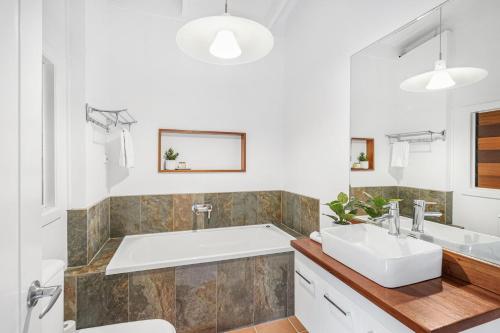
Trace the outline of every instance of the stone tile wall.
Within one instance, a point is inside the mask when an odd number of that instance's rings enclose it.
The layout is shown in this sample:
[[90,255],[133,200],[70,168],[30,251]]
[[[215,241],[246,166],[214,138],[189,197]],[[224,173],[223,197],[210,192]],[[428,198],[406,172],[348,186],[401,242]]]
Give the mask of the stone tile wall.
[[382,196],[388,199],[393,198],[398,198],[403,200],[400,203],[400,215],[408,217],[412,217],[413,211],[413,200],[418,199],[422,199],[431,202],[435,202],[435,205],[429,205],[427,210],[432,211],[438,211],[442,213],[443,217],[426,217],[426,220],[432,221],[445,224],[452,224],[452,215],[453,193],[452,191],[437,191],[417,188],[397,186],[383,186],[381,187],[351,187],[350,192],[351,196],[355,196],[359,199],[366,199],[362,192],[366,192],[373,196]]
[[[262,191],[257,192],[213,193],[131,196],[111,197],[110,212],[111,216],[110,237],[121,237],[125,235],[188,230],[272,223],[281,223],[281,191]],[[214,207],[209,220],[206,214],[197,216],[191,212],[193,203],[210,203]]]
[[[65,320],[76,320],[78,329],[122,322],[149,319],[165,319],[174,325],[178,333],[201,333],[222,332],[233,329],[293,315],[294,303],[294,269],[293,252],[277,254],[186,266],[106,276],[104,272],[105,265],[102,260],[109,260],[104,253],[100,266],[96,264],[93,271],[85,272],[80,269],[68,270],[65,279]],[[117,243],[109,245],[116,247]]]
[[87,265],[98,252],[104,244],[109,239],[110,217],[110,200],[106,199],[98,203],[88,209],[72,210],[68,211],[67,241],[68,251],[68,267],[78,266]]
[[282,207],[283,223],[290,228],[304,235],[309,236],[312,231],[319,231],[320,209],[320,203],[318,199],[307,197],[293,193],[282,191]]

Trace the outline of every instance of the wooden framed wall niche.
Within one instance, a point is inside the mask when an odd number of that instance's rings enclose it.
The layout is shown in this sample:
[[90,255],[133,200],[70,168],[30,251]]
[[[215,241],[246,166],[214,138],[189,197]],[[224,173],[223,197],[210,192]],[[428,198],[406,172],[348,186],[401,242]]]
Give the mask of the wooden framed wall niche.
[[[351,139],[351,171],[371,171],[375,170],[375,140],[372,138],[368,138],[352,137]],[[366,154],[368,161],[368,168],[354,168],[352,165],[358,159],[356,159],[360,151]]]
[[[195,130],[163,129],[159,129],[158,134],[158,173],[181,173],[246,172],[246,133],[240,132],[209,131]],[[164,154],[170,147],[180,154],[176,162],[177,167],[172,170],[167,170],[165,165]],[[185,162],[188,168],[180,168],[181,162]]]

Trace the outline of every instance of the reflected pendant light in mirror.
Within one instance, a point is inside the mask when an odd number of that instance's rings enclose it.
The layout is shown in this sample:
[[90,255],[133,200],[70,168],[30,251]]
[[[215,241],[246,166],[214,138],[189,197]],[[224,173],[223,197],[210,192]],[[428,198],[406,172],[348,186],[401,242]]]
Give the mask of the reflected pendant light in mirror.
[[489,74],[485,69],[472,67],[461,67],[447,68],[446,60],[442,59],[442,7],[439,10],[440,19],[439,30],[439,58],[435,63],[434,71],[423,73],[409,78],[402,82],[400,88],[405,91],[412,92],[429,92],[445,90],[462,87],[476,83],[484,79]]
[[177,34],[176,41],[179,48],[185,53],[191,57],[200,61],[212,64],[227,65],[234,65],[248,63],[256,61],[266,56],[272,49],[274,45],[274,38],[271,32],[264,26],[254,21],[242,17],[232,16],[228,13],[228,5],[226,0],[225,9],[225,14],[218,16],[204,17],[189,22],[182,27]]

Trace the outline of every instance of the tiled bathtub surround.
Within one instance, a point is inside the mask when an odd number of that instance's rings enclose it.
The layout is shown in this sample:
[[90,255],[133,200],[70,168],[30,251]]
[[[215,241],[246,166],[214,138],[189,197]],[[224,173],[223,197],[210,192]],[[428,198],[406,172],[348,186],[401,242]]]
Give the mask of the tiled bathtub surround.
[[112,238],[88,267],[71,269],[66,272],[65,283],[65,320],[76,320],[78,329],[83,328],[129,321],[157,318],[165,319],[175,325],[178,333],[195,333],[221,332],[293,315],[293,271],[293,252],[187,266],[105,276],[104,270],[120,240]]
[[[294,311],[293,274],[293,252],[181,267],[106,276],[105,269],[119,245],[123,236],[132,234],[161,232],[273,223],[296,237],[307,235],[312,231],[319,229],[319,200],[287,192],[277,191],[158,195],[112,197],[87,210],[68,211],[68,249],[71,266],[82,266],[68,269],[65,278],[65,319],[77,320],[77,328],[81,328],[142,319],[163,318],[175,324],[178,332],[218,332],[259,323],[292,315]],[[191,210],[192,203],[212,203],[213,207],[210,222],[205,215],[195,216]],[[109,225],[109,231],[105,233],[105,225]]]
[[319,221],[320,203],[318,199],[303,196],[293,193],[282,191],[282,207],[283,223],[290,228],[304,235],[309,236],[312,231],[319,231]]
[[68,226],[67,230],[68,250],[68,263],[69,267],[87,265],[109,238],[110,216],[110,200],[106,199],[87,209],[77,210],[72,210],[68,211]]
[[400,215],[408,217],[412,217],[413,211],[413,200],[418,199],[422,199],[431,202],[435,202],[437,205],[429,205],[427,210],[443,212],[443,216],[438,218],[426,217],[426,220],[447,224],[452,224],[452,215],[453,191],[438,191],[423,189],[409,187],[395,186],[383,186],[381,187],[351,187],[350,190],[351,195],[361,199],[366,199],[362,192],[366,192],[373,196],[382,196],[386,198],[398,198],[403,200],[400,203]]
[[[110,237],[122,237],[126,235],[159,232],[180,231],[187,230],[236,226],[281,222],[281,191],[263,191],[257,192],[211,193],[189,194],[159,195],[133,196],[111,197],[111,214]],[[196,216],[192,213],[191,208],[194,203],[210,203],[214,206],[209,220],[205,214]]]
[[[279,225],[283,224],[297,232],[306,235],[315,230],[319,230],[319,200],[288,192],[278,191],[260,191],[256,192],[242,192],[128,196],[111,197],[85,210],[68,210],[68,255],[70,267],[86,265],[99,250],[107,239],[136,234],[177,231],[271,223]],[[193,203],[211,203],[214,207],[209,221],[206,214],[196,216],[191,210]]]

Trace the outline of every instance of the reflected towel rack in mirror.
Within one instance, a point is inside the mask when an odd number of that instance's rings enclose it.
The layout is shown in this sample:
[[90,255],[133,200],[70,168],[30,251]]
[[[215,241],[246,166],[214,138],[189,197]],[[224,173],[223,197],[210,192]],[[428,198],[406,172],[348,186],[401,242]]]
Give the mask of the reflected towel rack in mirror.
[[446,139],[446,130],[438,132],[428,130],[426,131],[411,132],[391,134],[386,135],[386,136],[391,144],[395,142],[401,142],[405,141],[411,143],[430,143],[438,140],[445,141]]
[[[129,130],[130,130],[131,125],[137,123],[137,121],[128,111],[128,109],[112,110],[106,110],[98,109],[87,104],[86,105],[86,121],[96,125],[106,130],[108,133],[111,125],[116,127],[119,125],[128,126]],[[102,120],[97,119],[91,115],[94,113],[101,115]]]

